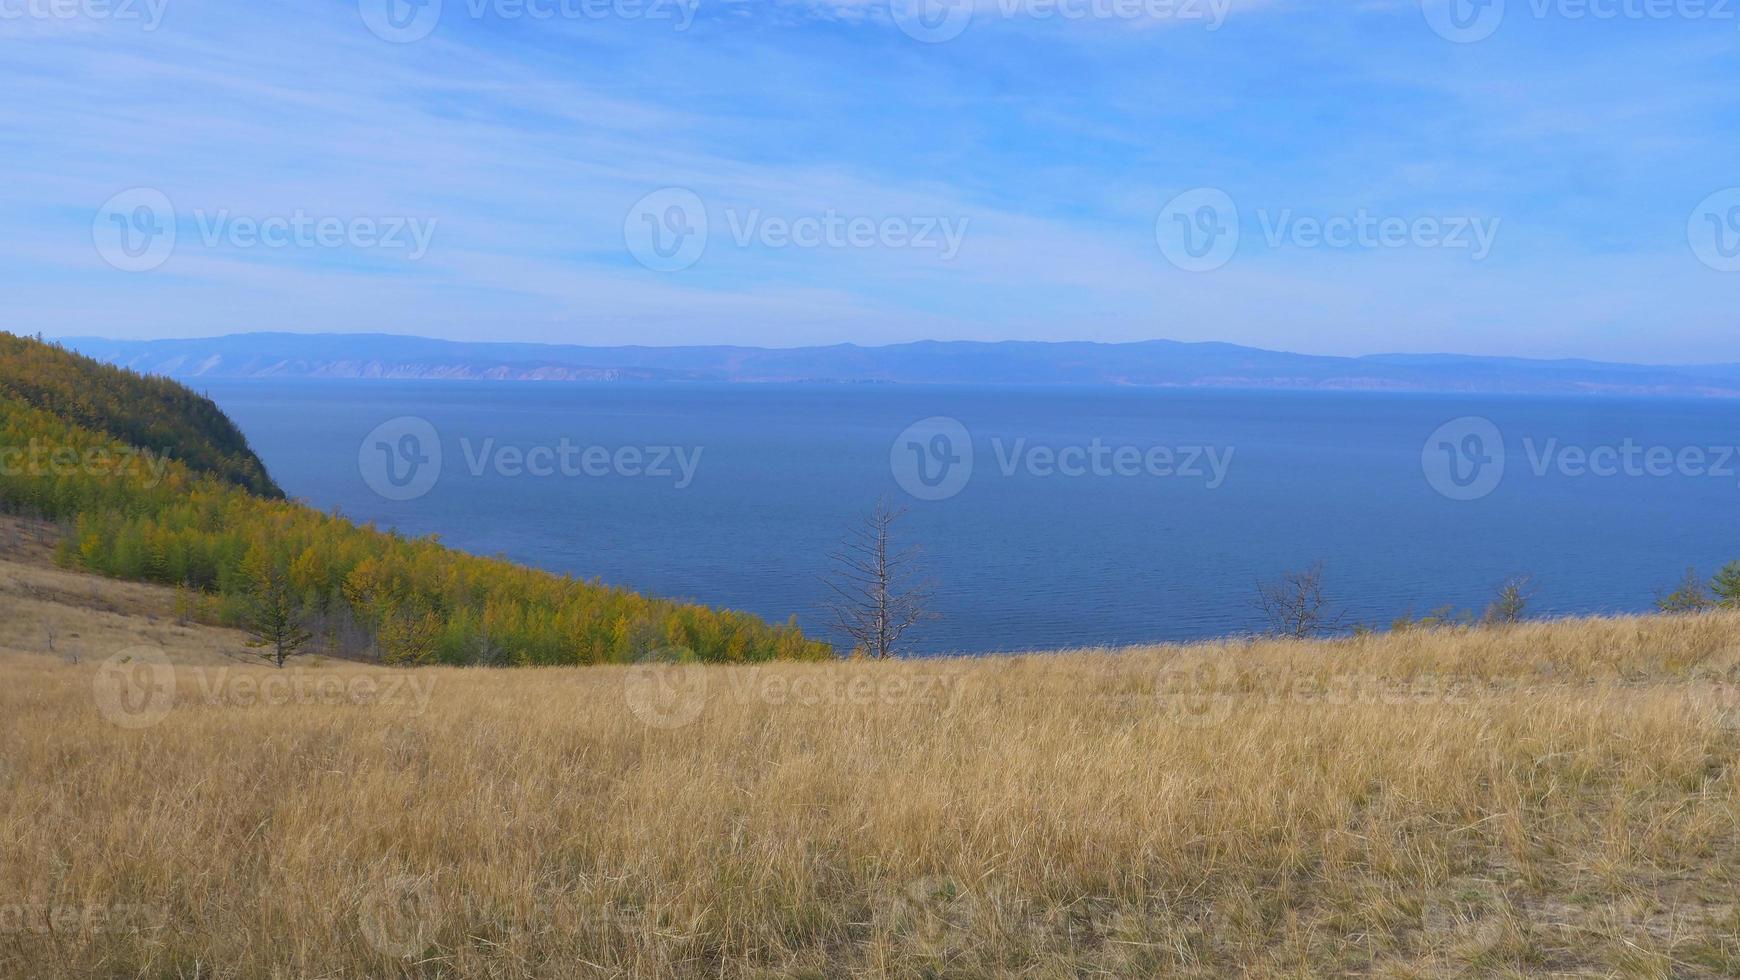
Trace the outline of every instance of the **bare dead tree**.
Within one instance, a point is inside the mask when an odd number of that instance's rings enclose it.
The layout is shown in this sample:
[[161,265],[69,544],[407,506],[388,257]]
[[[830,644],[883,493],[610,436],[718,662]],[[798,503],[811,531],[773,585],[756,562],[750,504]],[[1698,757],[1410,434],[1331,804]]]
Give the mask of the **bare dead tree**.
[[912,626],[932,616],[928,608],[932,594],[929,585],[916,579],[918,550],[914,547],[897,548],[893,541],[893,528],[906,510],[892,508],[884,497],[850,529],[839,551],[828,556],[836,568],[826,582],[834,597],[828,606],[835,628],[852,639],[856,650],[879,660],[899,656],[903,637]]
[[476,651],[475,655],[477,664],[492,667],[506,667],[512,665],[512,658],[509,649],[494,642],[493,633],[486,617],[481,623],[479,636],[475,646]]
[[1340,627],[1344,614],[1332,612],[1323,587],[1324,569],[1321,561],[1304,570],[1287,572],[1278,581],[1258,583],[1257,591],[1259,603],[1272,634],[1278,636],[1303,639],[1333,631]]

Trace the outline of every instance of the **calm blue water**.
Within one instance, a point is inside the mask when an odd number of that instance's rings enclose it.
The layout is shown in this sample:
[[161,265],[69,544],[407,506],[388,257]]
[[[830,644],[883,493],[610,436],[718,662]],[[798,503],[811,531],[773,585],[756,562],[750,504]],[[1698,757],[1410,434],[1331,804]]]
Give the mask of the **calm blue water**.
[[[979,652],[1197,638],[1259,628],[1254,583],[1323,560],[1330,589],[1354,620],[1378,624],[1448,603],[1479,607],[1505,577],[1532,574],[1539,614],[1643,610],[1691,564],[1706,571],[1740,556],[1734,517],[1740,498],[1740,460],[1727,460],[1727,475],[1648,475],[1590,476],[1572,463],[1534,472],[1546,446],[1658,448],[1657,473],[1664,453],[1740,443],[1740,406],[1718,401],[973,387],[618,385],[262,381],[207,384],[288,492],[313,504],[456,546],[645,591],[821,626],[826,557],[852,519],[884,493],[910,507],[902,531],[922,547],[939,617],[914,636],[922,652]],[[401,427],[387,429],[389,448],[358,451],[376,426],[407,415],[430,422],[442,449],[441,475],[424,497],[392,501],[373,491],[389,461],[410,476]],[[1453,496],[1480,492],[1496,470],[1474,470],[1472,460],[1496,455],[1463,424],[1427,444],[1440,425],[1468,415],[1490,419],[1503,442],[1504,479],[1478,500],[1451,500],[1426,476],[1422,453],[1456,463],[1469,488],[1439,479]],[[958,420],[970,445],[973,475],[953,497],[922,501],[903,491],[898,474],[927,496],[937,493],[913,478],[921,459],[930,478],[963,473],[959,430],[923,430],[896,449],[897,434],[930,416]],[[663,445],[701,456],[686,487],[674,458],[667,476],[622,474],[599,454]],[[568,439],[572,475],[525,475],[488,457],[480,477],[471,469],[485,449],[558,449]],[[1229,464],[1218,487],[1205,459],[1199,476],[1178,475],[1146,455],[1153,448],[1212,447]],[[1103,447],[1099,472],[1061,476],[1019,450],[1095,446]]]

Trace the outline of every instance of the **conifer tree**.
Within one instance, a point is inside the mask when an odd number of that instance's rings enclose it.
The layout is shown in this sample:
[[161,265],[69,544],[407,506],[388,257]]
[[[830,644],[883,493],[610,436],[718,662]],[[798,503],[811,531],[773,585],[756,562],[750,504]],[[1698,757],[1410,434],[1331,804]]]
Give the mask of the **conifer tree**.
[[248,620],[246,627],[251,636],[247,646],[263,649],[261,655],[282,669],[289,658],[298,655],[312,635],[301,626],[294,595],[285,575],[278,570],[263,546],[256,544],[248,553],[243,563],[243,571],[250,583]]

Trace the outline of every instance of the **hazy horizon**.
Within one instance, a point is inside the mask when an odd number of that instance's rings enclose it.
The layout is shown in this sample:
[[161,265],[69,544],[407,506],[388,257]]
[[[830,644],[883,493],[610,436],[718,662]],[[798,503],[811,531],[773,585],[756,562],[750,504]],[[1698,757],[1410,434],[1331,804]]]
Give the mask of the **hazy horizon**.
[[[1078,338],[1022,338],[958,339],[926,337],[909,340],[867,343],[847,339],[825,344],[765,344],[721,342],[688,344],[627,342],[618,344],[597,344],[551,340],[489,339],[444,337],[422,334],[368,330],[348,331],[299,331],[261,330],[144,337],[133,337],[42,331],[44,338],[56,341],[93,340],[123,343],[174,343],[256,336],[403,338],[402,339],[478,345],[519,344],[556,347],[673,349],[703,347],[733,347],[780,351],[842,346],[874,349],[921,344],[1064,344],[1085,343],[1103,346],[1135,345],[1148,343],[1227,344],[1266,352],[1301,356],[1361,359],[1395,356],[1433,358],[1502,359],[1521,356],[1470,351],[1432,350],[1406,351],[1385,349],[1334,354],[1276,347],[1264,347],[1217,340],[1188,341],[1170,337],[1151,337],[1109,341]],[[1731,367],[1738,363],[1718,360],[1696,361],[1636,360],[1626,361],[1568,356],[1563,358],[1521,357],[1532,361],[1579,360],[1628,366],[1676,368]]]

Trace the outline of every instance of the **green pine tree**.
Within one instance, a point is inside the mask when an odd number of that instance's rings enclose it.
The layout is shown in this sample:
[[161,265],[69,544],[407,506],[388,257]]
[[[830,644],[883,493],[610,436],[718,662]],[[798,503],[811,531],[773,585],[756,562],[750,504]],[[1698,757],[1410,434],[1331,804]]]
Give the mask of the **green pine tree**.
[[273,563],[263,547],[256,544],[243,561],[243,570],[250,582],[247,629],[251,637],[247,646],[262,649],[261,656],[282,669],[289,658],[297,655],[312,636],[300,623],[295,596],[283,572]]
[[1717,604],[1726,608],[1740,608],[1740,560],[1731,563],[1718,572],[1711,584],[1711,590],[1715,595]]

